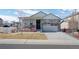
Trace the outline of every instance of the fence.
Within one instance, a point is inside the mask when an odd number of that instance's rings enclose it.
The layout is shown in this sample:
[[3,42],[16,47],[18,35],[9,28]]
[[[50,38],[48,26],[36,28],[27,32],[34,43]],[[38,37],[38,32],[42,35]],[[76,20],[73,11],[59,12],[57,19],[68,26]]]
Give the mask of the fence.
[[9,33],[13,32],[13,33],[17,31],[17,28],[15,27],[0,27],[0,33]]

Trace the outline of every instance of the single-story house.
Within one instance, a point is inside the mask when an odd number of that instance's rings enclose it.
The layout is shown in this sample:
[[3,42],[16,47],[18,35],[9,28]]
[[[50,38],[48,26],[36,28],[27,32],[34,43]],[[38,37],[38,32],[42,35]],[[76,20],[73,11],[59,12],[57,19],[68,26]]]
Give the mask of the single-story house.
[[28,28],[32,28],[36,29],[36,31],[50,32],[55,32],[60,30],[60,20],[62,19],[57,16],[51,13],[49,14],[44,13],[44,12],[41,11],[31,16],[27,17],[19,17],[20,26],[19,24],[20,28],[21,29]]

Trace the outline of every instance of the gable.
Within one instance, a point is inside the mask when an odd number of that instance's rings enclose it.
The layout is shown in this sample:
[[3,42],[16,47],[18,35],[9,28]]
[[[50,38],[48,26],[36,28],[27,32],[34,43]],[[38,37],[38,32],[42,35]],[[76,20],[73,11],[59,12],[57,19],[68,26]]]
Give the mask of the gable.
[[61,20],[59,17],[52,14],[48,14],[47,16],[43,17],[43,19],[57,19]]
[[41,19],[48,14],[45,13],[40,11],[40,12],[37,13],[31,16],[30,18],[35,19]]

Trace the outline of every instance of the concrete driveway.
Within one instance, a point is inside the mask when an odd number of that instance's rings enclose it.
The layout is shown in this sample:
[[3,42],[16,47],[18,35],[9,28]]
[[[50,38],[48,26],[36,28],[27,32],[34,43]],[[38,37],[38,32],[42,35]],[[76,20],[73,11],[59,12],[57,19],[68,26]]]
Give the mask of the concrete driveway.
[[47,36],[48,40],[77,40],[77,39],[63,32],[46,32],[48,33],[43,33]]
[[61,32],[46,32],[48,33],[43,33],[46,35],[48,39],[49,40],[29,40],[24,44],[41,44],[39,45],[44,44],[52,45],[50,44],[55,45],[79,45],[79,40],[78,40],[75,38],[65,33]]

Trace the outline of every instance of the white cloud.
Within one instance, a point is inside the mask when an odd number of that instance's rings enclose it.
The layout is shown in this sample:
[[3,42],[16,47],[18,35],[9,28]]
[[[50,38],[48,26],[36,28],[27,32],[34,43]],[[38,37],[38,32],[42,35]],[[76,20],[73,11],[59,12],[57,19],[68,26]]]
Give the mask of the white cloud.
[[10,13],[12,11],[8,10],[7,9],[7,13]]
[[61,9],[64,11],[73,11],[75,9]]
[[20,9],[18,10],[17,8],[17,12],[19,16],[29,16],[34,14],[38,12],[39,12],[39,11],[31,9]]
[[35,10],[22,10],[24,13],[33,14],[37,13],[39,11]]
[[19,20],[18,17],[14,16],[8,16],[0,15],[0,19],[1,18],[5,21],[9,21],[7,22],[14,21],[18,21]]
[[71,13],[75,10],[73,9],[62,9],[62,12],[67,12]]
[[16,11],[13,13],[18,16],[20,14]]
[[79,12],[79,9],[76,9],[77,12]]

